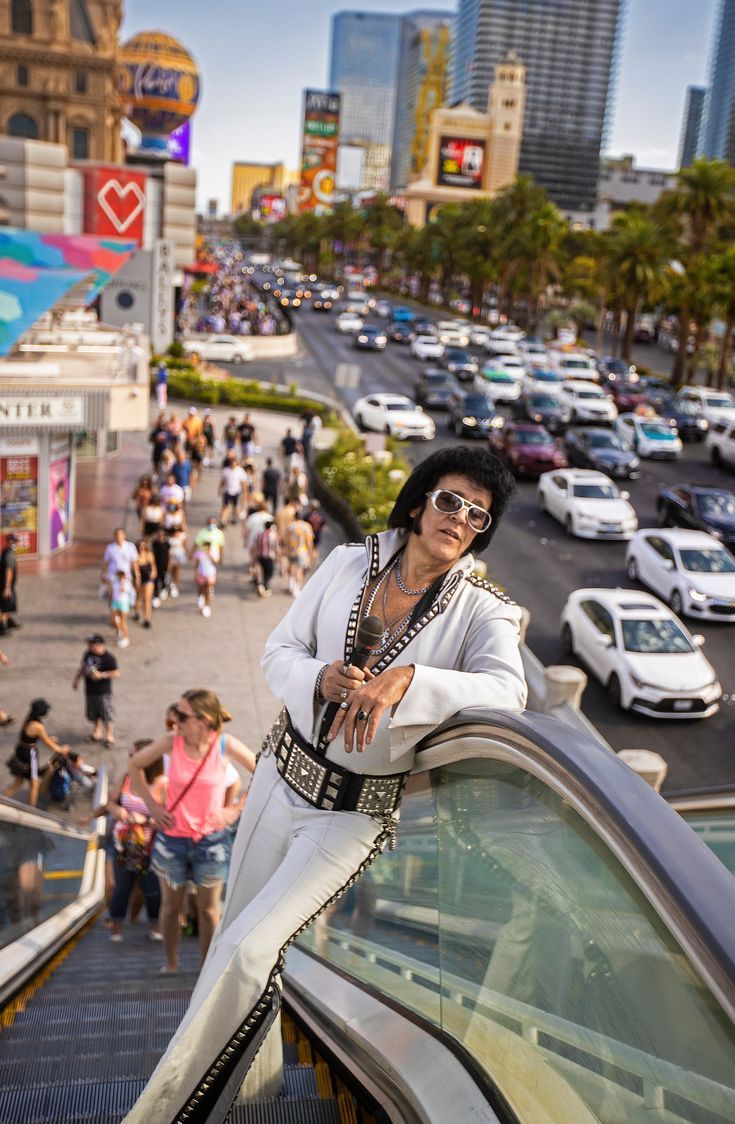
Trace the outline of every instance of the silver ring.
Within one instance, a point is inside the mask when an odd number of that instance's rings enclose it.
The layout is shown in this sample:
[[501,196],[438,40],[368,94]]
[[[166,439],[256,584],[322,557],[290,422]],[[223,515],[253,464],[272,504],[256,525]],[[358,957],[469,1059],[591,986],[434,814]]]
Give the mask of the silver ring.
[[369,719],[369,715],[364,709],[360,708],[357,714],[357,719],[360,721],[366,721]]
[[340,691],[340,699],[343,700],[347,699],[348,695],[348,693],[347,689],[343,687]]
[[342,701],[339,705],[339,708],[344,711],[346,711],[347,710],[349,705],[346,701]]
[[347,675],[349,670],[349,664],[344,664],[342,668],[342,673],[343,675]]

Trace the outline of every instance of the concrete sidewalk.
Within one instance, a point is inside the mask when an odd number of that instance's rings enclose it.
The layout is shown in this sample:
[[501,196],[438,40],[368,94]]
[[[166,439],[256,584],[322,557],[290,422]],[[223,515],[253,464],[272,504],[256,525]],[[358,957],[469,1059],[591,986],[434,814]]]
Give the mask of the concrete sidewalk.
[[[0,752],[3,762],[11,753],[30,700],[44,696],[52,705],[46,728],[93,763],[106,763],[115,777],[121,776],[132,740],[162,733],[165,708],[189,687],[205,687],[215,690],[234,717],[227,729],[256,750],[280,706],[262,678],[259,664],[266,639],[291,603],[283,577],[275,577],[271,599],[259,599],[249,579],[240,526],[227,528],[224,558],[219,573],[211,619],[204,619],[197,609],[192,565],[182,572],[180,598],[167,600],[154,612],[152,629],[144,630],[140,623],[129,621],[131,644],[126,650],[116,649],[106,603],[97,598],[103,545],[96,561],[71,569],[32,573],[20,566],[18,588],[21,629],[2,639],[0,647],[10,657],[10,668],[0,670],[0,704],[18,719],[12,727],[0,730]],[[102,632],[122,671],[114,686],[117,746],[110,752],[84,743],[90,727],[84,716],[84,690],[72,691],[71,682],[85,647],[85,637],[92,631]],[[217,489],[220,477],[218,466],[204,470],[187,512],[191,541],[211,513],[218,513]],[[286,428],[297,423],[293,415],[252,410],[263,452],[256,457],[260,471],[267,455],[274,455]],[[138,475],[150,469],[149,450],[145,433],[126,437],[125,459]],[[128,538],[138,538],[137,516],[129,503],[125,523]],[[330,526],[323,535],[322,558],[340,538]],[[215,409],[218,433],[231,410]],[[110,511],[109,539],[120,518]],[[48,751],[41,750],[41,761],[48,760]]]

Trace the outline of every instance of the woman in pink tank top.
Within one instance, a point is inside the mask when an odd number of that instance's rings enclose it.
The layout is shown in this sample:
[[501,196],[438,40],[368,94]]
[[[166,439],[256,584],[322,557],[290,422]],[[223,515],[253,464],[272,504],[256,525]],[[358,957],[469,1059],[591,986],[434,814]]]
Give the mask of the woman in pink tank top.
[[[239,763],[251,774],[255,768],[255,755],[241,741],[220,731],[231,717],[213,692],[206,690],[188,690],[171,710],[175,721],[174,729],[134,755],[129,764],[133,790],[143,799],[158,828],[150,864],[160,877],[162,894],[161,923],[166,961],[163,972],[176,972],[178,967],[179,924],[189,880],[195,884],[201,960],[205,957],[215,928],[219,920],[223,886],[227,875],[232,841],[231,827],[240,816],[246,795],[235,803],[225,807],[227,761]],[[143,769],[166,754],[170,757],[165,805],[158,801],[155,793],[146,782]]]

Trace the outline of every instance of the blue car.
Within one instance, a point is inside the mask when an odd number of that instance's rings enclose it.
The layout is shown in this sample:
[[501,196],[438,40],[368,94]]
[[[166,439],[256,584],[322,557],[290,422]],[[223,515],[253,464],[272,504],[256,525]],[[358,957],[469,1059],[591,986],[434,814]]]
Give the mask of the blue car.
[[416,315],[410,308],[403,306],[394,306],[392,314],[393,320],[394,323],[412,321],[415,319]]

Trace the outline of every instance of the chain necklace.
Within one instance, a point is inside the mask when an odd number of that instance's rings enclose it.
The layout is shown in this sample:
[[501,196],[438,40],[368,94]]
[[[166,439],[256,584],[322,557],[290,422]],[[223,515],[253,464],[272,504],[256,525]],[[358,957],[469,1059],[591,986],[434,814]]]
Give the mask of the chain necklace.
[[428,592],[429,586],[414,590],[409,588],[402,579],[401,568],[401,561],[402,553],[398,555],[395,566],[395,580],[401,592],[407,596],[421,596]]
[[411,610],[397,622],[387,623],[387,617],[386,608],[390,574],[395,571],[398,564],[398,557],[386,569],[373,588],[366,602],[362,619],[370,615],[379,590],[383,588],[382,604],[383,608],[383,621],[385,626],[380,645],[371,649],[375,655],[381,655],[388,649],[403,631],[410,621],[413,610]]

